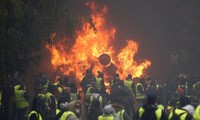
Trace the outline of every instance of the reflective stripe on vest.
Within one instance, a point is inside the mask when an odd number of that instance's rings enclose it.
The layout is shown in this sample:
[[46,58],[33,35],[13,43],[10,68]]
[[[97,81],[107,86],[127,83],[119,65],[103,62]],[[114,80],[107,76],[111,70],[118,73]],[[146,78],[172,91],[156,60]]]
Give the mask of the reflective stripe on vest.
[[63,91],[63,88],[59,86],[59,87],[57,88],[59,93],[60,95]]
[[197,108],[196,108],[193,116],[195,120],[200,120],[200,105],[198,105]]
[[[162,109],[158,108],[158,110],[157,108],[155,112],[156,118],[157,120],[161,120],[160,119],[162,115]],[[142,107],[140,107],[139,110],[139,118],[140,120],[142,116],[145,111],[146,110]]]
[[58,105],[57,101],[55,97],[52,93],[48,92],[45,94],[45,103],[49,104],[48,103],[48,99],[49,101],[51,96],[55,99],[56,107]]
[[112,115],[102,115],[98,117],[98,120],[114,120],[114,116]]
[[164,110],[164,106],[161,104],[157,105],[157,108],[159,108],[163,110]]
[[126,110],[123,109],[117,112],[117,116],[119,117],[119,120],[124,120],[124,116],[123,118],[124,114],[124,111]]
[[44,97],[45,99],[45,95],[41,93],[40,93],[36,96],[39,97]]
[[157,120],[161,120],[160,119],[162,115],[162,109],[158,108],[155,112]]
[[91,89],[94,87],[89,87],[87,90],[85,95],[88,96],[92,95],[91,94]]
[[138,90],[138,87],[141,86],[143,91],[144,91],[144,88],[142,84],[141,83],[137,83],[136,88],[136,99],[144,99],[145,97],[145,95],[140,93]]
[[196,89],[197,84],[194,84],[192,87],[194,92]]
[[[187,112],[187,111],[180,109],[175,109],[175,113],[178,115],[183,114],[180,116],[180,120],[185,120],[188,113]],[[169,120],[172,119],[173,115],[173,111],[169,114],[168,118]]]
[[37,118],[37,120],[42,120],[42,116],[38,113],[35,111],[31,111],[28,115],[28,120],[30,120],[30,118],[32,114],[36,114]]
[[67,120],[67,118],[69,115],[73,115],[76,116],[73,112],[69,111],[67,111],[63,113],[59,120]]
[[15,98],[15,102],[16,108],[24,108],[29,106],[28,100],[27,102],[26,99],[24,97],[25,90],[18,90],[20,87],[20,85],[16,85],[15,87],[14,85]]
[[0,92],[0,109],[2,106],[2,89]]

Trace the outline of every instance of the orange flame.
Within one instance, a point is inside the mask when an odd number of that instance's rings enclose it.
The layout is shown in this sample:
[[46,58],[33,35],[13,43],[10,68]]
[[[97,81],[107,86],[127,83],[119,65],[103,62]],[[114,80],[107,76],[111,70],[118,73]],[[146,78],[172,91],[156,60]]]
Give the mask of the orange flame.
[[[97,73],[98,70],[106,72],[105,69],[108,66],[103,66],[99,61],[99,57],[103,54],[109,55],[112,63],[114,64],[117,69],[117,71],[123,79],[128,75],[126,74],[131,74],[137,77],[141,76],[144,70],[150,66],[151,62],[147,60],[141,63],[137,63],[134,59],[134,55],[138,52],[138,43],[131,40],[127,41],[127,46],[123,49],[121,51],[115,58],[114,54],[115,54],[113,43],[115,39],[116,28],[112,26],[109,29],[107,24],[106,26],[106,21],[105,16],[109,9],[105,6],[97,11],[98,6],[93,2],[89,2],[85,5],[91,8],[91,18],[87,19],[83,18],[82,23],[83,21],[82,29],[77,31],[76,32],[77,37],[73,46],[71,47],[66,43],[67,39],[69,42],[69,38],[64,38],[51,46],[47,46],[51,54],[51,63],[56,71],[59,69],[62,73],[68,75],[73,75],[79,82],[83,77],[86,70],[92,67],[93,73]],[[55,33],[51,35],[52,41],[57,37]]]

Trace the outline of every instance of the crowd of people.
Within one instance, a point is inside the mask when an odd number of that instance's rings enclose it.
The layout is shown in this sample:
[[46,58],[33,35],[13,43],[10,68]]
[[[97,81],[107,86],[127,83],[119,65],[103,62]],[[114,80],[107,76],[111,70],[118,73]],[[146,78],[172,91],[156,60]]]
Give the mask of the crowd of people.
[[[90,69],[87,69],[84,77],[81,81],[79,85],[75,84],[74,81],[70,79],[70,77],[65,75],[57,76],[55,80],[49,80],[45,73],[39,73],[33,76],[34,82],[33,86],[34,92],[34,96],[31,98],[26,88],[31,86],[24,84],[19,72],[15,71],[6,81],[1,80],[0,87],[0,120],[200,120],[200,80],[198,76],[194,77],[184,74],[179,74],[175,80],[169,79],[161,83],[150,76],[146,76],[139,78],[135,78],[129,73],[124,81],[120,79],[120,75],[116,73],[111,80],[104,81],[104,73],[99,70],[97,76],[94,75]],[[110,85],[104,85],[108,81]],[[82,88],[77,88],[78,85]]]

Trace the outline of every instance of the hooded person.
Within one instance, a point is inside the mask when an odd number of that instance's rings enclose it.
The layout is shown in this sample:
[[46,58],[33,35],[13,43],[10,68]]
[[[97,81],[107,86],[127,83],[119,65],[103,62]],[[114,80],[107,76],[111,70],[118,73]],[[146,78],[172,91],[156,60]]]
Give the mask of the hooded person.
[[179,104],[181,108],[187,110],[189,114],[190,113],[192,115],[193,115],[195,110],[194,108],[195,107],[191,105],[191,102],[189,98],[187,97],[182,97],[181,95],[180,99],[180,103]]
[[87,85],[92,83],[93,81],[95,84],[95,79],[96,79],[94,75],[93,74],[91,69],[87,69],[89,70],[86,70],[86,74],[83,78],[80,84],[80,85],[82,88],[85,94],[86,92],[88,87],[87,86]]
[[138,120],[167,120],[167,118],[163,110],[162,109],[157,107],[156,103],[157,95],[154,93],[148,93],[146,101],[142,107],[140,107],[136,113],[135,119]]
[[97,118],[99,119],[97,120],[119,120],[119,118],[116,113],[114,109],[111,104],[107,104],[109,105],[105,105],[103,109],[103,114]]
[[[191,109],[194,109],[189,105],[190,103],[190,102],[189,98],[184,96],[180,96],[179,101],[178,107],[173,109],[173,111],[169,114],[168,119],[169,120],[179,119],[182,120],[193,120],[193,116],[192,115],[194,112],[195,111]],[[189,106],[187,106],[188,104]],[[190,110],[190,114],[189,112]]]
[[33,101],[32,108],[28,116],[28,120],[41,120],[45,119],[45,112],[44,114],[45,108],[45,98],[41,96],[37,97],[34,97]]
[[87,120],[98,120],[98,117],[103,114],[103,110],[101,106],[99,101],[93,101],[91,105],[90,110],[87,116]]
[[112,106],[114,109],[116,113],[120,120],[131,120],[131,117],[130,117],[125,109],[125,108],[120,102],[120,100],[116,100],[118,99],[111,101],[112,105]]

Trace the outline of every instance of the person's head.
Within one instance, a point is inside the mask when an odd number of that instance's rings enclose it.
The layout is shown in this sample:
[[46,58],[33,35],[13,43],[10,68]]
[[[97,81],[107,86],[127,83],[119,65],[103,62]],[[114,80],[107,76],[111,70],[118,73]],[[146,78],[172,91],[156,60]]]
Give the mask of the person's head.
[[180,96],[180,100],[179,103],[180,101],[179,106],[182,107],[183,107],[191,103],[190,99],[189,98],[189,97],[184,96]]
[[36,112],[41,112],[45,110],[45,97],[43,96],[36,96],[35,98],[34,96],[32,107],[32,109],[38,111]]
[[150,93],[148,93],[147,98],[147,103],[150,104],[155,104],[157,99],[157,97],[156,93],[152,92]]
[[52,84],[51,83],[48,87],[48,92],[52,93],[53,94],[54,94],[57,88],[58,87]]
[[147,76],[145,80],[145,82],[147,85],[151,84],[152,80],[153,79],[149,76]]
[[92,71],[89,69],[87,69],[86,72],[86,76],[91,76],[92,75]]
[[96,88],[92,88],[91,91],[91,93],[99,93],[100,91]]
[[70,99],[67,99],[69,98],[62,96],[64,97],[61,97],[58,101],[58,108],[61,110],[66,110],[68,105],[69,105]]
[[63,80],[64,84],[69,82],[70,78],[69,80],[69,76],[64,76]]
[[119,74],[116,73],[114,76],[115,81],[116,80],[119,80]]
[[132,79],[132,75],[131,74],[127,74],[129,75],[126,77],[126,80],[128,80]]
[[101,78],[105,77],[104,76],[103,72],[99,71],[97,71],[98,75],[97,77]]
[[114,110],[114,107],[113,109],[112,105],[109,104],[109,105],[104,106],[103,110],[104,114],[108,114],[106,115],[111,114],[112,114]]

